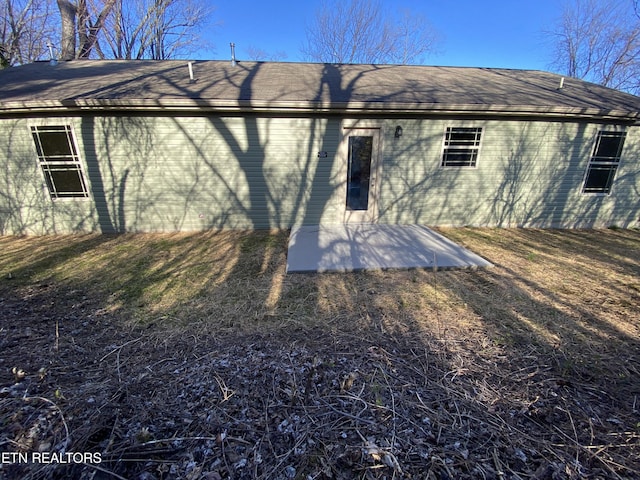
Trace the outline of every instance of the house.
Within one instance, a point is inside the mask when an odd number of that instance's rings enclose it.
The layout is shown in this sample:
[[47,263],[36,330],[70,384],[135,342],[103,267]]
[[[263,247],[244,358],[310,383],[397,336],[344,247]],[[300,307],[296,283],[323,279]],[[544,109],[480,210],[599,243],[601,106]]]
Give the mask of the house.
[[206,61],[78,61],[54,63],[42,62],[0,70],[0,234],[85,232],[168,231],[225,228],[245,229],[282,228],[306,224],[339,224],[346,222],[400,224],[562,227],[638,226],[640,210],[640,98],[597,85],[540,71],[457,67],[356,65]]

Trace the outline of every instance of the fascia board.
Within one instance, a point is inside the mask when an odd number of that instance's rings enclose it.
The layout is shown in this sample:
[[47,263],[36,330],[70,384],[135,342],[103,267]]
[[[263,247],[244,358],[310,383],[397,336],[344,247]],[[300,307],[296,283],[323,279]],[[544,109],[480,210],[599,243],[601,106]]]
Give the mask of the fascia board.
[[632,121],[640,121],[640,112],[628,111],[615,109],[607,110],[589,107],[466,104],[370,102],[334,102],[330,103],[310,101],[253,101],[206,99],[160,98],[158,99],[76,99],[54,100],[35,100],[12,102],[0,102],[0,114],[90,111],[188,112],[249,113],[294,113],[361,114],[420,115],[438,114],[443,115],[533,116],[559,118],[591,118]]

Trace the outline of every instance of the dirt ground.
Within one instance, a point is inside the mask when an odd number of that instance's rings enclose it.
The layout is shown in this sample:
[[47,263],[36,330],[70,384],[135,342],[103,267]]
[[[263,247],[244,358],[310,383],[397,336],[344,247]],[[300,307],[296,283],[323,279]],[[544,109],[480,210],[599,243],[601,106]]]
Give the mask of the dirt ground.
[[386,271],[343,274],[285,275],[286,232],[205,232],[193,234],[0,238],[0,479],[322,479],[640,479],[640,231],[586,231],[450,229],[441,232],[494,263],[491,269],[455,271]]

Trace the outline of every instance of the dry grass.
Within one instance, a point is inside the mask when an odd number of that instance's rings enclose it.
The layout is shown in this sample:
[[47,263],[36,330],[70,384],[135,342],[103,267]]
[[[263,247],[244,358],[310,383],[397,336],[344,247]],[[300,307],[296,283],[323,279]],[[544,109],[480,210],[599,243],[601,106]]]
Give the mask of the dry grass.
[[[54,437],[69,428],[76,448],[101,449],[111,460],[101,468],[127,476],[149,470],[148,463],[173,454],[163,439],[179,436],[198,453],[208,441],[220,452],[190,460],[197,465],[154,475],[164,478],[187,478],[195,470],[224,478],[397,478],[413,473],[414,478],[631,478],[640,477],[640,324],[640,234],[636,231],[609,230],[591,231],[448,229],[441,232],[494,263],[494,269],[458,271],[382,271],[347,274],[285,275],[286,232],[207,232],[190,234],[0,238],[0,307],[7,313],[0,324],[3,337],[0,358],[0,384],[14,384],[13,366],[28,373],[19,383],[33,382],[39,397],[55,403],[48,422],[73,414]],[[203,409],[222,415],[210,430],[176,423],[177,398],[192,399],[187,416]],[[0,428],[21,425],[0,438],[12,450],[36,448],[43,438],[26,439],[27,421],[2,420]],[[123,392],[145,406],[151,394],[157,411],[135,421],[115,405]],[[0,401],[0,413],[11,412],[19,403],[8,386]],[[81,410],[83,396],[101,404],[102,417]],[[34,374],[45,365],[51,371],[45,382]],[[205,405],[199,393],[206,386],[213,400]],[[181,372],[185,361],[195,366],[186,379]],[[91,380],[80,381],[69,373],[75,369]],[[52,472],[34,469],[30,474],[44,478]],[[175,426],[161,428],[159,418]],[[143,458],[137,463],[125,459],[137,455]],[[94,429],[81,425],[90,418]]]

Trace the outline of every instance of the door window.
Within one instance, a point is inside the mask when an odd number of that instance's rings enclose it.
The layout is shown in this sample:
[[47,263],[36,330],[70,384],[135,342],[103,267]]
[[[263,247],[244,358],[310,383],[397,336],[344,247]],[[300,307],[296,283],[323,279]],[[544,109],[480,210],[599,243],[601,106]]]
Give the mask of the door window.
[[371,163],[373,151],[373,136],[350,136],[348,147],[348,161],[347,192],[346,205],[348,210],[367,210],[369,207],[369,196],[371,173]]

